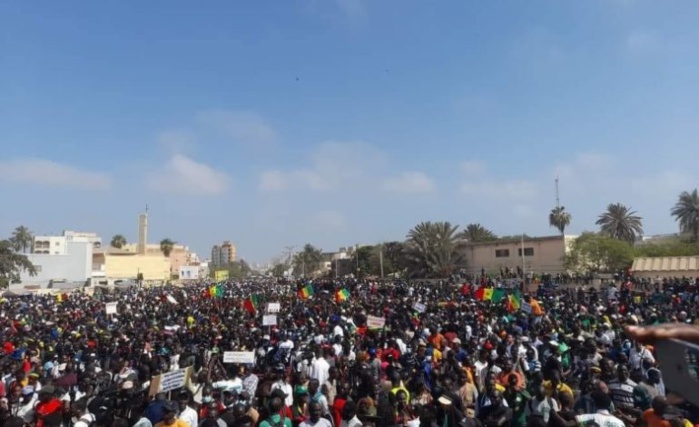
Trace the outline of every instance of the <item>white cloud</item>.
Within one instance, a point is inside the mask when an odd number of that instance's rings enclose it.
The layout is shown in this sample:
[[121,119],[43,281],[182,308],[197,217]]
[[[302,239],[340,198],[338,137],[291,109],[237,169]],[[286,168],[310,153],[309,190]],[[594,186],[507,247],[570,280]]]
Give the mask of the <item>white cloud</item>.
[[435,191],[435,185],[433,180],[425,174],[421,172],[404,172],[401,175],[384,180],[383,185],[383,190],[388,192],[408,194],[415,193],[427,193]]
[[533,198],[538,195],[538,188],[537,184],[530,180],[516,179],[518,180],[467,182],[463,184],[461,189],[464,194],[478,198],[483,198],[491,200],[525,200]]
[[339,142],[331,141],[320,144],[310,155],[310,165],[306,167],[287,171],[279,170],[268,170],[263,172],[260,177],[259,190],[264,191],[303,190],[320,191],[330,191],[340,189],[357,188],[376,176],[371,174],[382,161],[383,156],[372,147],[360,142]]
[[87,190],[106,190],[112,187],[112,179],[108,174],[80,169],[72,166],[59,163],[50,160],[30,158],[31,159],[19,159],[0,161],[0,170],[2,171],[4,180],[40,186]]
[[213,110],[200,113],[196,116],[196,121],[200,124],[233,139],[238,142],[254,148],[266,148],[273,145],[277,139],[277,132],[263,118],[253,113],[241,111]]
[[207,165],[193,160],[190,158],[180,154],[174,154],[164,167],[150,174],[147,178],[147,184],[150,189],[161,192],[174,194],[189,195],[216,195],[224,193],[229,188],[230,182],[230,178],[226,173],[218,171]]
[[486,165],[482,161],[472,160],[470,161],[466,161],[462,163],[462,170],[465,174],[470,175],[480,175],[484,173],[486,169]]

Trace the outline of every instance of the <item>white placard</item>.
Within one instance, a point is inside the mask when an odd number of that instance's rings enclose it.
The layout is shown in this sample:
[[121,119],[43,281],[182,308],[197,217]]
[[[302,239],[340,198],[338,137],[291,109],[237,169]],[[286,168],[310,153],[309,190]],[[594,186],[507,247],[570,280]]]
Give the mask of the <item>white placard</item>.
[[520,309],[524,312],[530,314],[531,314],[532,310],[532,307],[530,303],[525,302],[521,302],[521,306]]
[[378,328],[383,328],[385,324],[385,318],[382,317],[370,316],[371,315],[367,316],[367,327],[371,329]]
[[270,302],[269,304],[268,302],[267,312],[270,313],[279,313],[280,311],[280,303],[276,302]]
[[254,352],[250,351],[227,351],[223,353],[223,363],[253,364],[254,363],[255,357]]
[[117,302],[111,302],[105,304],[105,310],[107,315],[112,314],[117,314]]
[[188,368],[178,370],[165,373],[160,376],[160,392],[168,392],[182,387],[185,385]]
[[413,307],[414,310],[420,313],[424,313],[426,311],[426,307],[425,304],[417,302],[416,302]]
[[277,316],[273,314],[271,315],[264,315],[263,318],[263,326],[276,326],[277,324]]

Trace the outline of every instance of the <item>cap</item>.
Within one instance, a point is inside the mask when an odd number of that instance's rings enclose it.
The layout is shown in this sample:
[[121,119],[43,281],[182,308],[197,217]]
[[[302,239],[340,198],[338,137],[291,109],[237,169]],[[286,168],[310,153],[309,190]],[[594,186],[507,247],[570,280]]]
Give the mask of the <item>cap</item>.
[[451,405],[452,403],[452,398],[447,395],[443,394],[438,398],[438,402],[443,405]]
[[308,394],[308,391],[306,387],[304,386],[300,386],[300,385],[295,387],[294,392],[295,395],[299,396],[303,395]]
[[458,337],[453,339],[452,343],[457,344],[462,344],[461,340]]

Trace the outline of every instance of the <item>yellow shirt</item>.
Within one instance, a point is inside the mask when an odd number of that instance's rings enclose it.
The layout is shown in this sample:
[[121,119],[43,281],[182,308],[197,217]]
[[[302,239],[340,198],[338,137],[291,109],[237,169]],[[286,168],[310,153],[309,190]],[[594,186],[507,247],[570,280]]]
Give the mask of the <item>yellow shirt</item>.
[[[564,392],[569,393],[573,398],[574,396],[573,392],[570,387],[563,383],[559,383],[557,387],[557,391],[560,393]],[[551,382],[552,381],[544,381],[543,384],[545,390],[546,396],[551,397],[553,394],[553,386]]]

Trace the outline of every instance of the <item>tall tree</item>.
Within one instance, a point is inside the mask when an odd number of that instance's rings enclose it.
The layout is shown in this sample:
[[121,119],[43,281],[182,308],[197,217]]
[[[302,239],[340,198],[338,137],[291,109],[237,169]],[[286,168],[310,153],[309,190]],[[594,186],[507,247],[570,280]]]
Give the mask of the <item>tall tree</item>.
[[616,239],[632,243],[643,234],[642,219],[637,213],[620,203],[613,203],[608,205],[606,211],[600,215],[596,223],[600,228],[601,233]]
[[113,236],[109,245],[115,248],[120,249],[127,244],[127,240],[124,236],[120,234],[117,234]]
[[36,276],[37,272],[34,266],[26,255],[19,253],[14,248],[13,242],[6,240],[0,240],[0,288],[7,288],[11,282],[19,280],[21,271],[27,271],[32,276]]
[[12,245],[16,252],[27,253],[28,249],[31,249],[33,242],[34,236],[28,228],[24,226],[18,226],[14,230],[10,239]]
[[591,273],[608,273],[615,272],[630,266],[633,261],[634,254],[632,246],[627,242],[597,233],[585,232],[575,239],[572,243],[569,251],[564,257],[564,265],[567,270],[573,271],[584,274]]
[[166,238],[161,240],[160,244],[160,248],[163,253],[165,257],[169,257],[176,243],[172,240],[168,238]]
[[565,206],[557,206],[550,211],[549,218],[549,222],[550,226],[556,228],[563,235],[566,228],[570,225],[572,218],[571,214],[565,210]]
[[281,263],[278,263],[274,265],[270,271],[273,277],[278,278],[282,278],[287,270],[287,266]]
[[461,238],[462,238],[469,242],[481,242],[492,241],[497,240],[497,236],[490,230],[484,227],[478,223],[469,223],[461,233]]
[[457,233],[458,227],[448,222],[421,222],[407,234],[407,253],[409,261],[409,268],[412,276],[423,277],[446,277],[450,275],[456,270],[465,266],[464,257],[459,251],[463,241]]
[[294,275],[299,276],[309,276],[315,274],[320,268],[323,257],[322,255],[322,251],[310,244],[306,244],[302,250],[293,257]]
[[683,192],[679,195],[679,199],[672,209],[671,213],[679,224],[681,234],[689,234],[694,242],[699,241],[699,194],[696,188],[693,192]]

